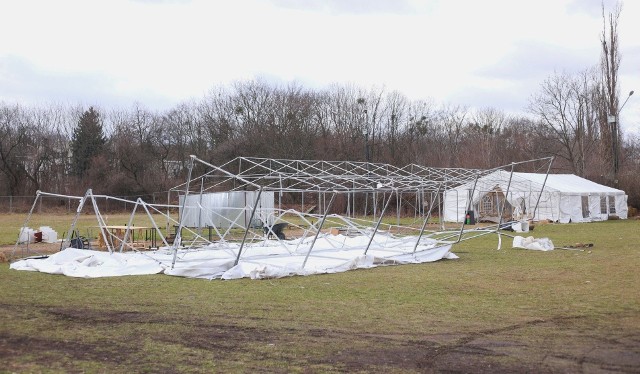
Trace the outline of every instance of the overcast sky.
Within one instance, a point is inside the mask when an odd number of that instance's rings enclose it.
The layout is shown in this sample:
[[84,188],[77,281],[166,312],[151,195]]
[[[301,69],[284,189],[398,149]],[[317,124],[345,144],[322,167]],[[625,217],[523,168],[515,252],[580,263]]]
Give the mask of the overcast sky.
[[[364,88],[383,87],[388,91],[397,90],[411,99],[433,99],[436,103],[462,105],[472,108],[493,107],[511,113],[524,112],[531,95],[538,91],[541,83],[555,72],[576,73],[598,64],[600,56],[600,37],[603,28],[601,0],[210,0],[0,0],[0,102],[25,104],[60,103],[95,105],[103,108],[130,107],[135,101],[153,110],[165,110],[181,102],[202,98],[212,87],[257,78],[280,84],[296,81],[306,87],[322,89],[332,83],[355,84]],[[619,79],[623,101],[630,90],[637,90],[621,112],[622,127],[628,131],[640,132],[640,0],[627,0],[623,5],[619,28],[622,63]],[[615,1],[605,0],[605,7],[612,11]]]

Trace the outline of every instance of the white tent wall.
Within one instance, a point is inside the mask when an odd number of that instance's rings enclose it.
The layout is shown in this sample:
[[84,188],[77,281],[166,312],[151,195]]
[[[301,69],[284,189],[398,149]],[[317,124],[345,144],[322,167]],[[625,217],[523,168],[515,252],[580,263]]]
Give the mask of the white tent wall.
[[622,219],[628,219],[628,214],[627,195],[621,192],[619,193],[611,193],[589,194],[589,209],[591,220],[607,220],[611,216],[616,216]]
[[[559,214],[556,219],[559,223],[580,222],[589,222],[590,218],[587,211],[586,213],[587,217],[583,217],[582,198],[583,194],[574,194],[558,193],[558,200]],[[540,217],[539,219],[552,219],[554,218]],[[588,199],[588,194],[585,195]]]
[[[470,193],[471,189],[466,190],[461,188],[456,188],[445,191],[443,195],[443,221],[460,223],[464,221],[467,209],[468,199],[468,194]],[[476,200],[475,196],[473,200]]]
[[[443,208],[444,214],[444,220],[448,222],[464,222],[466,215],[466,211],[470,208],[474,213],[476,219],[481,218],[479,207],[482,202],[482,198],[488,194],[496,191],[505,195],[507,201],[513,208],[515,214],[532,213],[538,199],[540,187],[535,183],[520,177],[515,174],[511,177],[509,172],[499,170],[491,174],[478,179],[474,187],[474,183],[469,183],[456,188],[445,191]],[[473,190],[473,196],[472,201],[469,207],[469,196]],[[550,210],[545,205],[544,210]],[[547,198],[541,200],[552,200]]]
[[[506,194],[506,199],[514,208],[514,212],[522,213],[522,204],[526,210],[526,218],[537,220],[549,220],[562,223],[577,222],[589,222],[599,220],[605,220],[614,215],[622,219],[627,219],[627,197],[623,191],[604,186],[580,177],[570,174],[549,174],[547,179],[545,174],[525,173],[516,172],[509,179],[509,172],[499,170],[477,180],[471,206],[474,211],[475,218],[481,218],[478,209],[483,197],[493,191],[499,191]],[[468,205],[468,197],[474,186],[472,182],[444,192],[444,220],[448,222],[464,222]],[[534,218],[532,215],[539,197],[539,201]],[[540,194],[544,184],[544,192]]]
[[[212,226],[226,229],[231,226],[247,227],[250,223],[251,211],[258,195],[258,191],[231,191],[227,192],[223,192],[196,194],[189,194],[184,205],[184,212],[182,208],[184,199],[184,195],[180,195],[179,200],[180,210],[183,226],[190,227],[198,227],[202,228]],[[261,194],[254,220],[255,222],[259,221],[269,224],[273,223],[275,203],[275,196],[273,191],[265,191]]]

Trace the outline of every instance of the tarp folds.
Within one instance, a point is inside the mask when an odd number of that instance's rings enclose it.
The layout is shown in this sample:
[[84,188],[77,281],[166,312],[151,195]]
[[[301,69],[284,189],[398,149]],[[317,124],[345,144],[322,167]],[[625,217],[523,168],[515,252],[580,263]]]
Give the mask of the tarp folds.
[[519,236],[515,236],[513,240],[513,248],[520,248],[532,250],[546,251],[550,251],[554,249],[554,246],[552,242],[549,238],[535,238],[532,236],[526,237]]
[[141,252],[114,253],[68,248],[45,259],[24,259],[11,264],[11,269],[34,271],[78,277],[91,278],[130,275],[156,274],[163,273],[169,275],[193,278],[216,279],[228,279],[249,278],[256,279],[343,272],[349,270],[389,265],[432,262],[444,259],[456,259],[456,255],[450,252],[451,244],[440,243],[423,237],[414,253],[415,237],[396,238],[388,235],[376,234],[368,251],[364,253],[369,240],[367,236],[349,237],[341,235],[324,235],[318,238],[311,253],[307,256],[311,244],[311,240],[293,240],[284,242],[275,240],[266,240],[262,243],[246,246],[238,264],[234,266],[239,246],[233,244],[224,246],[213,245],[196,250],[178,250],[175,266],[171,267],[174,252],[168,248],[153,251]]
[[10,269],[21,270],[38,271],[43,273],[58,274],[75,277],[91,278],[130,275],[156,274],[164,271],[163,267],[151,258],[137,252],[123,253],[112,253],[69,248],[43,259],[26,259],[15,262],[10,265]]

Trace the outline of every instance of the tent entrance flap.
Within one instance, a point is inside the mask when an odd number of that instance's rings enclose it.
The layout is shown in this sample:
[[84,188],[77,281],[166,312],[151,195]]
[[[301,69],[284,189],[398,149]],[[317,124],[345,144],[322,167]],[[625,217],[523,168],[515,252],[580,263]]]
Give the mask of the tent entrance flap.
[[[492,190],[486,193],[480,198],[475,207],[478,214],[477,218],[479,222],[492,222],[497,223],[501,221],[510,221],[513,214],[513,207],[506,198],[502,190],[498,186]],[[502,220],[499,219],[502,212]]]
[[583,218],[587,218],[590,217],[589,204],[589,196],[585,195],[582,195],[581,198],[581,202],[582,216]]

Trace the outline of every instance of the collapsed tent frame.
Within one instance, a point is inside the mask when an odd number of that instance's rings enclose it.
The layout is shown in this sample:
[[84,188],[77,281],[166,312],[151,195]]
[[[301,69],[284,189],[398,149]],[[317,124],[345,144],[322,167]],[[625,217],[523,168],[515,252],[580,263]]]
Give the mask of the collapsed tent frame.
[[[346,241],[333,240],[329,231],[366,237],[366,245],[358,244],[361,255],[366,256],[375,250],[389,253],[388,263],[393,263],[393,256],[415,256],[424,246],[447,246],[479,236],[498,233],[498,249],[501,244],[500,230],[506,222],[465,230],[467,222],[462,222],[458,228],[445,228],[440,211],[440,222],[429,225],[435,208],[441,209],[443,191],[451,188],[473,182],[493,171],[508,168],[512,174],[516,167],[533,162],[544,166],[549,171],[554,158],[545,158],[515,163],[487,170],[452,168],[430,168],[414,164],[399,168],[388,164],[359,162],[269,159],[264,158],[240,157],[218,166],[192,155],[189,160],[187,181],[169,190],[166,204],[150,204],[139,198],[133,201],[102,195],[96,195],[90,190],[82,197],[51,194],[38,191],[34,205],[41,196],[58,196],[79,200],[78,206],[72,226],[62,245],[70,244],[78,216],[87,202],[91,202],[97,219],[100,234],[110,253],[127,250],[141,251],[127,243],[134,217],[140,208],[145,212],[164,247],[172,253],[171,261],[163,264],[172,270],[191,253],[205,249],[223,251],[234,258],[233,266],[238,266],[241,260],[250,262],[260,257],[251,252],[254,247],[273,246],[281,248],[283,253],[301,258],[297,274],[303,273],[311,257],[332,257],[327,251],[313,251],[321,234],[337,250],[344,250]],[[228,219],[228,227],[210,226],[199,222],[196,228],[185,224],[186,209],[197,209],[199,217],[215,215],[215,210],[201,204],[204,193],[253,192],[257,197],[235,211],[235,219]],[[112,238],[100,213],[96,198],[113,199],[135,204],[123,238]],[[279,223],[286,224],[297,233],[295,242],[274,235],[273,226]],[[263,212],[258,208],[261,194],[272,193],[278,196],[278,206]],[[400,210],[403,203],[414,208],[414,223],[407,225],[400,225]],[[297,202],[301,203],[301,210],[282,205],[283,194],[299,195]],[[397,223],[383,222],[393,200],[396,206]],[[333,206],[337,197],[346,197],[346,211],[337,213]],[[305,195],[317,207],[317,213],[304,209]],[[364,217],[356,215],[356,199],[364,204]],[[201,230],[205,227],[215,232],[215,240],[204,236]],[[164,234],[154,215],[165,218]],[[173,242],[167,239],[172,225],[176,228]],[[206,171],[197,176],[192,176],[196,166]],[[198,202],[187,204],[190,195],[197,197]],[[171,216],[176,209],[180,212],[177,220]],[[23,227],[27,225],[33,211],[33,206]],[[264,218],[258,225],[255,219],[257,215]],[[179,204],[169,204],[175,200],[176,194]],[[13,252],[19,248],[19,239]],[[411,202],[405,196],[412,196]]]

